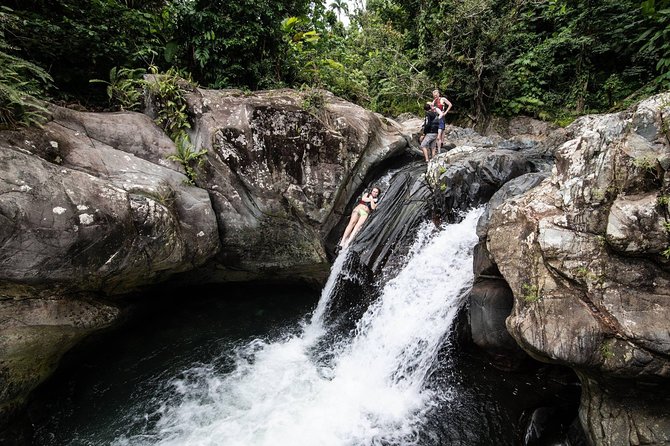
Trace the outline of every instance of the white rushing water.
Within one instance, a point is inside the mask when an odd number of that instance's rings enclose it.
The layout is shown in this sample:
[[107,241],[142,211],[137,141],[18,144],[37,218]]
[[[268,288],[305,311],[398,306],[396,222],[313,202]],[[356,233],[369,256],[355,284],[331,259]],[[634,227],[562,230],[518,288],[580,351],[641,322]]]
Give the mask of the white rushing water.
[[[122,436],[113,444],[122,445],[326,446],[393,444],[410,445],[416,440],[424,415],[435,404],[437,396],[423,386],[438,352],[451,328],[464,294],[472,285],[472,249],[477,242],[475,228],[481,209],[469,213],[462,223],[450,226],[438,232],[426,227],[421,230],[405,267],[394,279],[385,284],[379,299],[373,303],[361,319],[351,340],[338,346],[317,347],[334,349],[327,364],[319,364],[313,353],[324,330],[323,319],[335,280],[331,276],[311,321],[300,334],[272,342],[257,340],[235,350],[235,369],[224,374],[208,365],[190,368],[183,377],[172,382],[173,398],[165,397],[158,412],[160,418],[155,427],[144,435]],[[344,261],[342,253],[333,267],[332,276],[338,275]]]

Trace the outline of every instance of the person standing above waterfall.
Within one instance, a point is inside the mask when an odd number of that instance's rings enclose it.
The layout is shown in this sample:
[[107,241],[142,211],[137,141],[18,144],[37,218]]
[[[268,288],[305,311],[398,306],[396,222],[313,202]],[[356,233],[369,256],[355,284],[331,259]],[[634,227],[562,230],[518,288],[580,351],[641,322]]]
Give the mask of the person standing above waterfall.
[[431,103],[427,102],[424,106],[425,114],[424,123],[422,127],[422,133],[419,138],[420,142],[420,146],[423,152],[426,162],[429,162],[430,158],[429,154],[429,150],[432,150],[432,157],[438,153],[435,145],[438,134],[438,115]]
[[433,101],[432,103],[435,108],[437,112],[439,121],[438,123],[437,146],[437,153],[439,153],[443,144],[444,135],[444,131],[446,127],[446,123],[445,118],[446,115],[452,107],[451,102],[445,97],[441,97],[439,89],[436,89],[432,92],[433,96]]
[[340,249],[347,247],[350,242],[354,239],[357,233],[368,217],[371,212],[377,208],[377,205],[381,191],[378,187],[373,187],[370,193],[364,193],[359,202],[352,212],[350,219],[338,247]]

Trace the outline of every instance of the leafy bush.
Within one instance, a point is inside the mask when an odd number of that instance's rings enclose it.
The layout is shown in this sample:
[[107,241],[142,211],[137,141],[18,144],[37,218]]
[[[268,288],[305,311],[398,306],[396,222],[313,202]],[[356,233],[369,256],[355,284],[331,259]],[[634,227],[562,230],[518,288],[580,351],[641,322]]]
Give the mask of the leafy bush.
[[39,125],[44,121],[47,111],[38,98],[45,95],[45,90],[52,84],[52,79],[47,72],[35,64],[10,54],[14,49],[4,42],[5,32],[5,27],[10,19],[6,12],[0,12],[0,128],[9,128],[19,125]]
[[153,101],[152,105],[157,113],[156,123],[176,142],[191,127],[187,110],[187,106],[183,88],[193,86],[192,81],[182,78],[179,72],[175,69],[171,68],[164,73],[159,73],[156,67],[154,66],[149,69],[153,76],[143,82]]
[[89,88],[89,79],[100,79],[105,77],[113,66],[145,66],[149,64],[162,62],[162,48],[170,29],[162,13],[165,3],[161,0],[122,1],[114,0],[15,0],[8,31],[6,41],[18,50],[18,55],[44,67],[49,67],[49,71],[56,83],[59,95],[72,96],[97,103],[102,97],[92,97],[100,92]]
[[139,110],[143,102],[143,93],[142,89],[144,85],[143,76],[147,71],[143,69],[122,68],[114,67],[109,71],[109,81],[94,79],[89,82],[94,83],[103,83],[107,85],[106,89],[110,102],[119,106],[123,110]]

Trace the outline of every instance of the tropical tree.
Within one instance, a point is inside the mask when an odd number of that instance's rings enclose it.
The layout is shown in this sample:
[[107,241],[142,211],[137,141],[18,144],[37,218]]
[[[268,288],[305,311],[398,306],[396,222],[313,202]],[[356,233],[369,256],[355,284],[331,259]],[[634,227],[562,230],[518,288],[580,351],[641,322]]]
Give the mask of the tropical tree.
[[329,5],[332,10],[335,11],[338,21],[341,21],[341,17],[342,13],[347,14],[349,13],[349,9],[348,4],[346,0],[333,0]]

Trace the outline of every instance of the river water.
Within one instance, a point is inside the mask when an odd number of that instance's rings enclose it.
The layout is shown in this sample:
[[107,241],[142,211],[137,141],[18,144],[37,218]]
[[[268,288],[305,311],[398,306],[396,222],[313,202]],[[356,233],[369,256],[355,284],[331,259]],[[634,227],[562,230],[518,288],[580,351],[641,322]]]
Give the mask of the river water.
[[335,260],[332,276],[319,297],[310,291],[272,287],[203,289],[197,291],[205,297],[176,300],[154,296],[150,307],[122,329],[82,348],[41,392],[31,410],[35,445],[333,446],[374,445],[519,445],[525,413],[554,399],[552,405],[574,409],[575,394],[565,395],[564,386],[552,395],[552,386],[565,378],[537,367],[503,376],[475,351],[453,349],[454,323],[472,282],[472,248],[476,242],[475,227],[480,210],[470,212],[463,221],[439,232],[428,226],[422,228],[402,270],[382,287],[379,298],[373,302],[353,330],[322,342],[329,326],[324,322],[337,276],[345,262],[346,251]]

